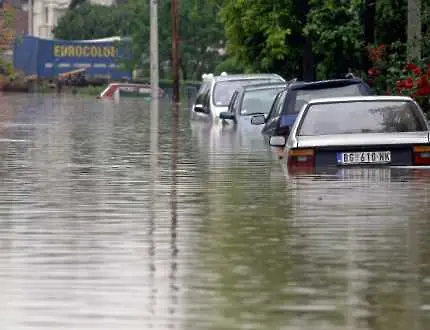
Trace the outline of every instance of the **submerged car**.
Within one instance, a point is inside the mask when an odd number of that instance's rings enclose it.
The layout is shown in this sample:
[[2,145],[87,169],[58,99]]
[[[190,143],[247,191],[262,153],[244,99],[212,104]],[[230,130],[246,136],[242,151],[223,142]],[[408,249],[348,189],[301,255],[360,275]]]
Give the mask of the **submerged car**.
[[359,78],[351,77],[350,78],[308,82],[294,82],[288,85],[288,87],[277,95],[267,116],[257,115],[251,120],[254,125],[264,125],[262,129],[262,133],[267,140],[270,136],[277,135],[282,135],[287,137],[295,121],[300,110],[311,100],[316,99],[330,97],[356,96],[367,95],[373,95],[373,92],[369,86]]
[[285,136],[270,136],[270,146],[283,149],[283,155],[286,156],[288,168],[311,168],[335,166],[340,167],[360,165],[385,166],[415,166],[430,165],[430,148],[429,125],[423,112],[417,103],[408,97],[394,96],[363,96],[359,97],[346,97],[312,100],[301,110],[293,126],[287,142]]
[[239,124],[250,124],[251,116],[258,114],[267,115],[274,100],[278,92],[286,88],[287,83],[281,83],[267,83],[243,86],[237,89],[233,94],[227,111],[220,113],[220,118],[226,120]]
[[276,74],[234,74],[228,75],[224,73],[218,76],[208,75],[203,78],[203,82],[197,94],[196,100],[192,107],[192,119],[203,118],[219,118],[220,112],[227,111],[232,96],[236,89],[243,86],[260,83],[276,82],[281,83],[285,82],[285,79]]

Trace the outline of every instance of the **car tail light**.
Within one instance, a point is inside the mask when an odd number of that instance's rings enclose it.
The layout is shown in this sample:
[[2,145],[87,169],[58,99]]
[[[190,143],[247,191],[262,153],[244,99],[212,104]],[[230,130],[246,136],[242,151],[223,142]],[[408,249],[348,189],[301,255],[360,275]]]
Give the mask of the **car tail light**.
[[288,167],[291,169],[313,169],[313,168],[315,164],[315,153],[314,149],[291,149],[289,150],[288,151]]
[[415,146],[413,149],[413,161],[414,165],[430,165],[430,146],[426,146],[422,145],[424,146]]

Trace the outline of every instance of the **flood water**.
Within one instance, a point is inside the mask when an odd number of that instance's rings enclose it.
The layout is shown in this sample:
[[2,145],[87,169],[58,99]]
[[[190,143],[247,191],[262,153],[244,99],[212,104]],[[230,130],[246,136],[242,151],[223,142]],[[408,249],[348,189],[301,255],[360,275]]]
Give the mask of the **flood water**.
[[124,100],[119,103],[69,96],[11,94],[0,96],[0,329],[10,330],[95,329],[275,329],[424,330],[430,322],[430,170],[392,169],[353,169],[324,176],[289,175],[259,139],[228,128],[201,123],[190,124],[187,111],[181,110],[176,123],[169,105],[161,104],[157,145],[151,128],[150,105],[143,100]]

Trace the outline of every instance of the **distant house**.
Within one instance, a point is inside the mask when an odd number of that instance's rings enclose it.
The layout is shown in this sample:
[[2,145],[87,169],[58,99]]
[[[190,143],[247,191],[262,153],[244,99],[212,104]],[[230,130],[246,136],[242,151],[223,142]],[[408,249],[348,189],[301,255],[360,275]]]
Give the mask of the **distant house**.
[[[56,26],[59,19],[65,14],[68,9],[71,0],[33,0],[33,25],[31,30],[30,28],[30,34],[37,37],[46,38],[53,38],[52,30]],[[115,3],[115,0],[90,0],[91,3],[95,3],[103,5],[109,6]],[[28,0],[26,1],[25,9],[27,12],[28,8]]]

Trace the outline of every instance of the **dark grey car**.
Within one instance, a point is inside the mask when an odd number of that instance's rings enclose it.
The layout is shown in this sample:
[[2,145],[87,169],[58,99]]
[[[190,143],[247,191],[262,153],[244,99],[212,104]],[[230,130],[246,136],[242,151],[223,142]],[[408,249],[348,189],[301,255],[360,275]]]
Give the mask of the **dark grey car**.
[[261,131],[261,127],[256,128],[256,126],[251,125],[251,117],[258,114],[267,115],[269,112],[274,99],[278,93],[286,88],[288,84],[286,83],[265,83],[261,84],[258,84],[243,86],[237,89],[233,94],[227,111],[220,113],[220,118],[228,122],[242,127],[244,126],[253,131]]

